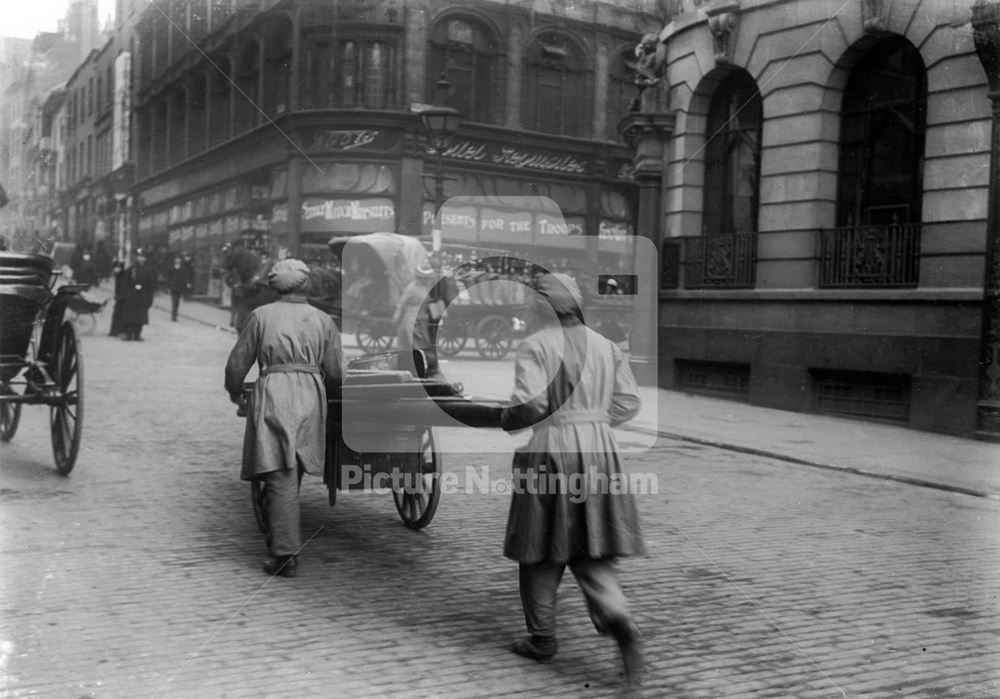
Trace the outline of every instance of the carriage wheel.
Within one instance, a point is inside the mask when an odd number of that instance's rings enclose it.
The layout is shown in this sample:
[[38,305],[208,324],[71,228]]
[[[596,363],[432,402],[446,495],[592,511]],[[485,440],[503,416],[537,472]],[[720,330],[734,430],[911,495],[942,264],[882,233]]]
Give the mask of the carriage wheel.
[[4,401],[0,403],[0,441],[7,442],[13,438],[17,430],[18,425],[21,412],[21,403],[8,401]]
[[79,328],[81,334],[90,334],[96,327],[97,321],[95,315],[91,313],[87,314],[74,314],[74,318]]
[[61,401],[52,405],[50,411],[50,424],[53,449],[57,471],[63,475],[68,475],[74,467],[79,448],[81,435],[84,403],[83,396],[83,376],[82,357],[73,322],[64,321],[60,330],[56,348],[51,360],[50,371],[61,394]]
[[441,321],[441,323],[438,328],[437,337],[437,348],[440,355],[447,356],[453,356],[459,353],[465,346],[468,338],[465,324],[459,321],[450,321],[446,318]]
[[440,483],[441,463],[440,458],[435,449],[433,434],[430,428],[425,428],[420,437],[420,451],[415,454],[408,454],[407,469],[400,483],[398,478],[393,478],[392,492],[397,510],[404,524],[411,529],[419,529],[429,524],[435,514],[440,496]]
[[271,545],[268,509],[268,501],[266,484],[263,480],[257,479],[251,480],[251,496],[254,515],[260,531],[265,535],[266,543],[269,549]]
[[376,352],[388,350],[393,343],[394,337],[388,324],[369,318],[361,318],[358,323],[356,338],[358,345],[366,352]]
[[501,359],[509,352],[513,343],[513,331],[511,322],[505,317],[497,315],[488,315],[478,322],[476,327],[475,344],[477,350],[482,357],[489,359]]

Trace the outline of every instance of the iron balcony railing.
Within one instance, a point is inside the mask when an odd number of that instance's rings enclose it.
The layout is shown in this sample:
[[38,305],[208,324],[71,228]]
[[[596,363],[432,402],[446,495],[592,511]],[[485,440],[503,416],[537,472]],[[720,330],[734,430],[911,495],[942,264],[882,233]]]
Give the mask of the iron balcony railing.
[[756,233],[728,233],[685,238],[684,283],[684,288],[739,288],[754,287],[755,281],[757,238]]
[[820,235],[819,288],[898,287],[914,287],[918,282],[921,223],[906,223],[902,224],[853,226],[822,230]]

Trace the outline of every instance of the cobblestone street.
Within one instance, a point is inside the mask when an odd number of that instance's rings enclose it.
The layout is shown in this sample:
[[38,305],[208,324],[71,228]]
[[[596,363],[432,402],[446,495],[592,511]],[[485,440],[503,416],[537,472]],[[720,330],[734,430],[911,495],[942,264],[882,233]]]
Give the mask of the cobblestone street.
[[[46,409],[27,406],[16,439],[0,447],[0,697],[341,697],[621,696],[625,691],[616,646],[590,626],[579,590],[567,574],[560,595],[560,654],[549,664],[537,664],[509,653],[508,644],[523,633],[515,564],[500,555],[510,494],[470,488],[467,465],[500,477],[508,472],[509,453],[444,454],[444,472],[456,474],[458,491],[445,493],[431,526],[416,532],[402,526],[389,494],[342,493],[332,509],[319,478],[303,481],[303,534],[308,540],[296,579],[268,579],[260,569],[267,552],[252,515],[248,485],[238,479],[243,427],[222,387],[222,369],[234,335],[187,319],[177,323],[155,308],[141,344],[108,338],[106,312],[97,331],[83,337],[86,402],[83,447],[74,472],[66,479],[53,470]],[[628,457],[632,472],[656,474],[658,491],[639,498],[649,555],[620,565],[622,580],[644,633],[649,668],[641,697],[1000,697],[1000,502],[662,438],[653,449]],[[451,362],[455,375],[476,376],[496,370],[468,355]],[[442,444],[463,442],[482,437],[464,431],[444,433]],[[512,445],[519,439],[496,433],[491,444]]]

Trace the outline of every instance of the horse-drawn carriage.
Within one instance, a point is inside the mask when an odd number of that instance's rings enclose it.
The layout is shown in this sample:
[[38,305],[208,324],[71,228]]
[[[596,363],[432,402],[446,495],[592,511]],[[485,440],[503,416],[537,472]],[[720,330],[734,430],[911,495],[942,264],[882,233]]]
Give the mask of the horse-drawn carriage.
[[51,441],[57,470],[66,476],[73,469],[80,445],[83,411],[83,373],[80,349],[74,324],[69,318],[67,307],[85,285],[68,284],[53,292],[58,273],[53,273],[53,258],[44,255],[0,252],[0,441],[10,441],[17,431],[22,405],[47,405],[50,410]]

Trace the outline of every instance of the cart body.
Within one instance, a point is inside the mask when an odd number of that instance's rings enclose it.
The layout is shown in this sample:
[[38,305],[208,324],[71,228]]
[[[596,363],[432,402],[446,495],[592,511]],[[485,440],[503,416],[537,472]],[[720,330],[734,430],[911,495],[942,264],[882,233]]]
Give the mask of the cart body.
[[57,470],[68,475],[75,463],[81,436],[83,402],[81,353],[74,325],[67,319],[67,307],[85,285],[66,285],[53,292],[57,273],[53,273],[54,260],[49,256],[0,251],[0,441],[10,441],[16,433],[23,404],[40,404],[49,406],[53,449]]

